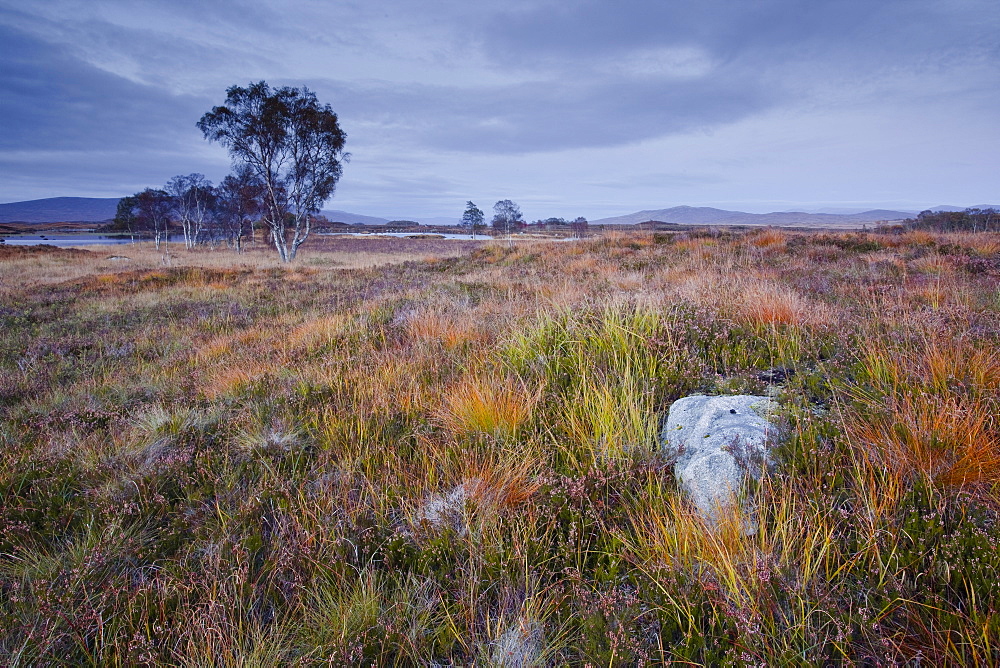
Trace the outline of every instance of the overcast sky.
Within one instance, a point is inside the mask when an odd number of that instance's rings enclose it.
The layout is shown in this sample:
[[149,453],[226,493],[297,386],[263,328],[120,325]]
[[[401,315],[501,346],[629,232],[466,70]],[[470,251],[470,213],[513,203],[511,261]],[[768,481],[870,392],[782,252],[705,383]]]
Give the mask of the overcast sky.
[[515,199],[529,219],[553,216],[594,218],[685,204],[763,211],[826,207],[919,209],[939,204],[968,205],[1000,202],[1000,2],[993,0],[369,0],[256,2],[247,0],[0,0],[0,202],[59,196],[115,197],[165,183],[174,174],[200,172],[217,182],[230,170],[225,149],[207,143],[194,125],[203,113],[224,101],[226,87],[264,79],[273,85],[307,86],[339,114],[353,156],[328,207],[384,217],[460,216],[469,198],[488,211],[499,198]]

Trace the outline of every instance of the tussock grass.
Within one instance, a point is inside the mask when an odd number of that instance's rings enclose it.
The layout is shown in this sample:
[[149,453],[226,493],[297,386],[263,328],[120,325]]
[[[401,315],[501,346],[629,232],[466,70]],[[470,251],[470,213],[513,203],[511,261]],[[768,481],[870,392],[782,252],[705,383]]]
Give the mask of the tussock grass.
[[[1000,234],[815,234],[769,230],[665,235],[616,233],[572,243],[457,244],[415,241],[321,239],[301,267],[277,267],[266,250],[156,253],[142,246],[85,253],[5,251],[0,262],[0,651],[9,665],[643,665],[672,662],[690,665],[1000,665],[1000,425]],[[776,393],[785,435],[771,470],[744,493],[747,512],[711,528],[692,513],[657,442],[670,402],[689,393]],[[765,382],[777,366],[788,376],[779,388]]]
[[445,427],[459,435],[483,434],[499,438],[514,436],[522,425],[529,420],[540,393],[531,391],[522,381],[510,379],[497,380],[468,376],[446,390],[440,417]]

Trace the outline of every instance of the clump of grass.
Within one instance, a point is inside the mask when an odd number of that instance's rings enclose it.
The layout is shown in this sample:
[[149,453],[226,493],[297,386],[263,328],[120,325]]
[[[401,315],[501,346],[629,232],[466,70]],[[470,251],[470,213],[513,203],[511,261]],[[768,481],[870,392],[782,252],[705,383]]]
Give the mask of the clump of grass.
[[904,477],[916,472],[927,476],[939,484],[958,487],[992,485],[1000,481],[1000,437],[994,425],[994,408],[985,402],[962,402],[953,398],[929,397],[925,395],[900,397],[888,404],[880,404],[883,410],[853,426],[851,433],[859,445],[871,452],[880,464],[890,467]]
[[538,389],[533,390],[522,380],[509,376],[501,380],[484,377],[478,374],[470,374],[446,390],[438,416],[446,428],[458,435],[483,434],[499,438],[514,436],[530,418],[540,394]]
[[753,325],[786,325],[799,326],[828,324],[830,320],[830,310],[824,305],[809,299],[794,289],[769,281],[748,281],[738,282],[728,294],[736,312]]
[[870,343],[862,359],[870,385],[868,391],[860,389],[853,392],[862,409],[850,423],[850,433],[878,462],[904,476],[918,472],[940,484],[958,487],[992,485],[1000,481],[1000,432],[995,421],[997,406],[996,390],[1000,387],[1000,360],[994,348],[971,348],[966,339],[960,337],[947,341],[926,333],[916,335],[906,352],[898,344]]
[[760,248],[774,248],[779,249],[785,247],[788,238],[786,234],[779,229],[773,228],[767,228],[757,233],[748,236],[749,243],[754,246]]

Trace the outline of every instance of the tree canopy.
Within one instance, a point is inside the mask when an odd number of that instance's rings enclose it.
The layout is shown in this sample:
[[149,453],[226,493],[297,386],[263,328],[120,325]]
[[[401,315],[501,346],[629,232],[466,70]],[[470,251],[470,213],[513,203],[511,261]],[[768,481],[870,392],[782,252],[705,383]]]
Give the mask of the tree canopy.
[[237,170],[244,166],[260,181],[264,190],[262,220],[269,229],[274,244],[282,260],[288,263],[294,259],[299,247],[309,235],[311,218],[333,194],[349,154],[345,153],[346,136],[330,106],[320,104],[315,94],[307,88],[284,87],[273,89],[263,80],[245,87],[233,86],[228,89],[225,103],[204,114],[197,124],[207,140],[220,143],[228,150]]
[[495,203],[494,207],[494,216],[492,222],[493,228],[508,235],[517,227],[523,224],[523,220],[522,213],[518,205],[509,199],[504,199]]
[[461,221],[462,225],[471,229],[474,233],[476,229],[483,225],[485,219],[484,212],[471,201],[467,201],[466,208]]
[[117,229],[131,233],[142,232],[152,233],[157,249],[168,233],[173,202],[171,197],[165,190],[148,188],[140,192],[120,199],[118,203],[113,225]]

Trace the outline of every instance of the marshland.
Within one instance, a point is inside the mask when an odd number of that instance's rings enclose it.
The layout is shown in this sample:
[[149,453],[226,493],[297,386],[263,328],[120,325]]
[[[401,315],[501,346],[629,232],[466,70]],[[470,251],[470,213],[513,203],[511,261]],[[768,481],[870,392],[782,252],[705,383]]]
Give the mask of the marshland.
[[[172,249],[169,264],[152,247],[0,249],[0,650],[8,665],[638,665],[673,662],[685,665],[990,665],[1000,658],[998,488],[1000,480],[1000,234],[918,231],[887,234],[765,231],[609,234],[570,243],[382,240],[319,240],[290,265],[267,253]],[[782,434],[772,470],[744,493],[756,509],[753,532],[739,517],[710,528],[686,505],[658,436],[670,403],[688,394],[768,393],[779,401]],[[765,372],[779,367],[795,372],[770,387]]]

